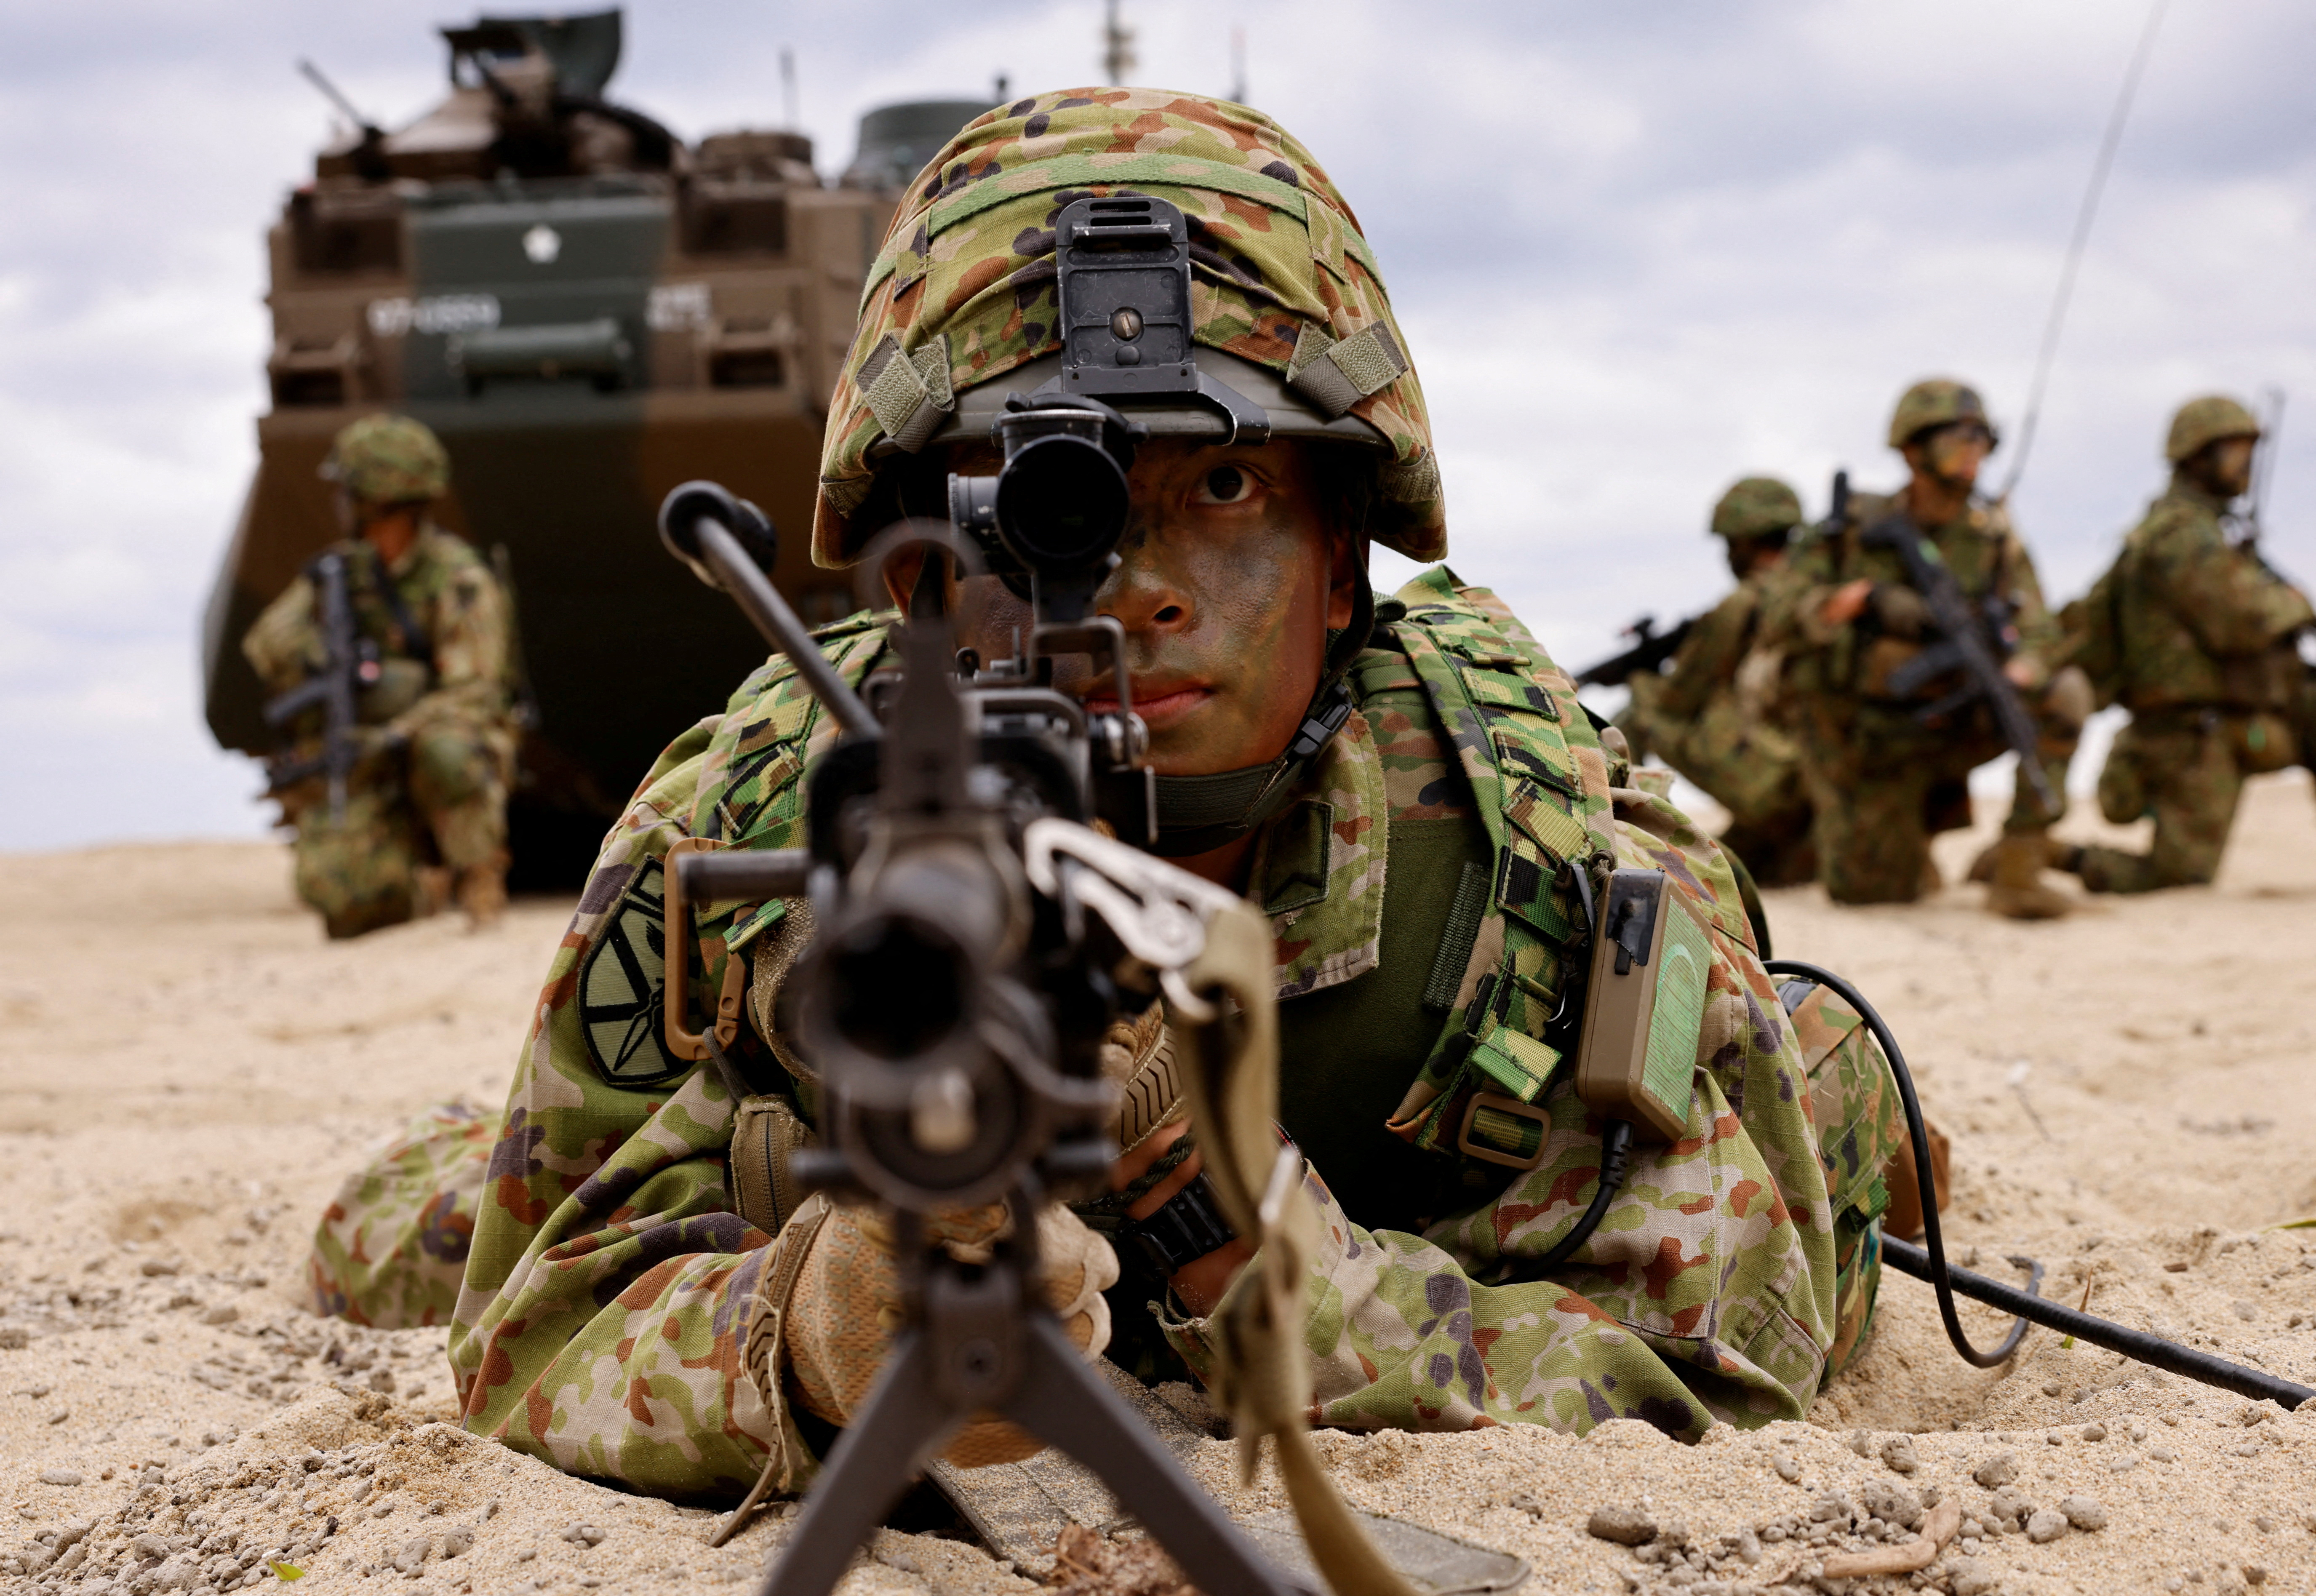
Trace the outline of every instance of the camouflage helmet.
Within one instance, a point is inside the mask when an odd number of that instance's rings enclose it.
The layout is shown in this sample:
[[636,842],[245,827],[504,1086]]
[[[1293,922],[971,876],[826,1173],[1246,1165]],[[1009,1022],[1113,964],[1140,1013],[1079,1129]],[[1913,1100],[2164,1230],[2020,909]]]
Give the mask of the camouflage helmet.
[[1957,380],[1941,378],[1920,380],[1904,392],[1893,411],[1888,432],[1889,447],[1901,450],[1928,430],[1962,421],[1976,421],[1986,426],[1991,435],[2000,441],[1978,391]]
[[2246,406],[2231,397],[2214,394],[2192,398],[2180,407],[2171,421],[2165,447],[2166,459],[2176,464],[2189,458],[2209,444],[2228,438],[2261,436],[2262,430],[2257,419]]
[[1715,505],[1710,524],[1711,534],[1728,539],[1755,538],[1789,531],[1804,519],[1796,490],[1777,478],[1750,476],[1733,484]]
[[[1124,193],[1163,199],[1184,212],[1191,251],[1194,360],[1200,371],[1269,412],[1273,436],[1339,440],[1374,450],[1379,470],[1367,530],[1380,542],[1416,559],[1438,559],[1446,550],[1444,510],[1427,412],[1375,261],[1349,206],[1306,148],[1262,114],[1234,103],[1150,89],[1088,88],[1041,94],[989,111],[959,131],[914,180],[868,274],[856,334],[831,400],[812,542],[816,563],[842,566],[877,527],[853,524],[882,472],[932,444],[984,438],[1008,391],[1030,391],[1060,365],[1055,227],[1062,211],[1076,200]],[[1209,408],[1131,412],[1159,434],[1226,436],[1227,424]]]
[[319,472],[324,478],[338,485],[355,499],[377,505],[432,500],[448,490],[450,468],[447,452],[433,431],[412,418],[390,414],[372,414],[354,421],[337,434]]

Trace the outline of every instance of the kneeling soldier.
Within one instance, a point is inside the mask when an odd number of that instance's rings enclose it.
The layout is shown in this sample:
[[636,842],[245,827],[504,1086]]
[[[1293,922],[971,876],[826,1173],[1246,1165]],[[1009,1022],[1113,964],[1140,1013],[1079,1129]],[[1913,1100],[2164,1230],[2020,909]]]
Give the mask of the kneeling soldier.
[[1799,497],[1787,484],[1771,477],[1746,477],[1733,485],[1715,505],[1709,530],[1724,540],[1736,589],[1693,623],[1668,673],[1637,672],[1631,680],[1632,702],[1618,722],[1631,736],[1636,759],[1652,752],[1729,810],[1731,820],[1718,840],[1765,886],[1795,885],[1815,878],[1810,804],[1803,780],[1798,747],[1782,721],[1782,655],[1759,646],[1762,595],[1773,575],[1784,567],[1788,542],[1803,521]]
[[[349,938],[429,912],[436,896],[452,897],[477,926],[495,922],[505,905],[506,797],[515,747],[507,603],[494,574],[467,542],[432,522],[429,508],[449,490],[449,458],[431,429],[405,417],[378,414],[352,423],[339,434],[324,466],[350,537],[328,548],[267,608],[245,638],[242,648],[270,692],[284,694],[330,671],[349,672],[353,727],[324,728],[321,710],[307,709],[291,728],[298,742],[277,770],[276,793],[296,834],[296,882],[301,898],[322,914],[330,937]],[[325,584],[338,588],[350,635],[332,644]],[[351,742],[328,786],[320,776],[325,736]]]
[[2152,817],[2153,844],[2146,854],[2098,845],[2069,850],[2062,860],[2092,891],[2134,892],[2212,881],[2217,871],[2246,776],[2301,763],[2316,752],[2302,745],[2310,673],[2293,641],[2314,620],[2308,598],[2267,566],[2249,538],[2230,538],[2231,505],[2249,489],[2259,427],[2248,408],[2225,396],[2205,396],[2183,405],[2171,424],[2165,453],[2174,468],[2171,484],[2127,537],[2114,567],[2067,616],[2089,644],[2085,661],[2098,684],[2133,717],[2113,745],[2098,786],[2102,811],[2116,825]]
[[[1628,786],[1559,668],[1495,596],[1438,567],[1380,602],[1365,580],[1370,540],[1424,559],[1445,552],[1443,502],[1421,396],[1369,250],[1343,198],[1296,140],[1244,107],[1150,90],[1093,90],[1030,97],[972,123],[931,164],[886,237],[829,422],[813,549],[842,566],[899,515],[943,513],[946,473],[984,468],[999,408],[1060,372],[1055,225],[1075,199],[1127,192],[1180,208],[1196,267],[1190,347],[1202,393],[1093,391],[1151,431],[1132,464],[1133,521],[1096,607],[1119,622],[1160,786],[1161,852],[1250,896],[1272,918],[1282,1041],[1280,1117],[1325,1220],[1308,1283],[1318,1422],[1353,1428],[1461,1429],[1525,1421],[1574,1431],[1631,1416],[1691,1440],[1713,1424],[1797,1418],[1858,1341],[1873,1306],[1883,1163],[1900,1135],[1889,1084],[1848,1019],[1812,1001],[1789,1019],[1764,970],[1726,859],[1669,804]],[[781,985],[811,927],[806,905],[711,905],[671,930],[693,953],[689,989],[666,991],[658,934],[668,851],[689,837],[774,848],[804,837],[803,770],[835,736],[828,718],[778,658],[666,751],[609,841],[550,973],[494,1147],[452,1178],[412,1140],[403,1189],[352,1187],[321,1238],[323,1295],[432,1314],[448,1299],[393,1293],[384,1277],[471,1213],[473,1238],[450,1351],[468,1427],[570,1468],[670,1493],[745,1489],[768,1460],[798,1485],[868,1387],[895,1301],[888,1235],[873,1216],[797,1203],[786,1153],[811,1137],[818,1083],[787,1029]],[[1154,1378],[1215,1366],[1208,1316],[1252,1272],[1204,1184],[1157,1011],[1113,1029],[1107,1059],[1121,1085],[1114,1197],[1038,1217],[1048,1293],[1080,1340]],[[1547,1269],[1602,1184],[1604,1123],[1576,1097],[1558,1012],[1589,941],[1590,883],[1610,864],[1657,870],[1697,953],[1701,1013],[1680,1135],[1642,1144],[1605,1220]],[[985,658],[1008,655],[1026,609],[996,578],[972,577],[954,594],[965,637]],[[663,1041],[662,1002],[690,1026],[719,1022],[750,1095]],[[855,682],[888,657],[886,628],[864,614],[820,633],[826,657]],[[1099,707],[1122,684],[1064,673],[1057,685]],[[348,1235],[366,1226],[368,1275],[352,1281]],[[961,1220],[954,1248],[986,1239]]]

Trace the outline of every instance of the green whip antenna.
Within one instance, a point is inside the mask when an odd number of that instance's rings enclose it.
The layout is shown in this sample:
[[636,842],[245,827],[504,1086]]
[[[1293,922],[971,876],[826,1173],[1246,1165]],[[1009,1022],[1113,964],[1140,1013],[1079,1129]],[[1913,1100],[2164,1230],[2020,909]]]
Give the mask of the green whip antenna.
[[2089,238],[2135,94],[2151,58],[2155,39],[2169,0],[2153,0],[2111,113],[2078,215],[2054,297],[2044,328],[2017,451],[1996,502],[2007,503],[2018,485],[2028,457],[2062,328]]

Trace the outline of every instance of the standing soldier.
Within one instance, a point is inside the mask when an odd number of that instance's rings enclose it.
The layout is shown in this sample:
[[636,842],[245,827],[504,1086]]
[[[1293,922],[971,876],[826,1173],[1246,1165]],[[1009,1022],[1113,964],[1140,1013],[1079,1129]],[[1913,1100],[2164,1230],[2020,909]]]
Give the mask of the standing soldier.
[[1894,410],[1887,441],[1905,458],[1911,478],[1895,495],[1854,495],[1841,522],[1802,546],[1765,608],[1764,642],[1788,653],[1822,877],[1833,899],[1841,903],[1911,902],[1939,883],[1929,846],[1932,834],[1969,825],[1968,774],[2008,748],[1985,697],[1958,700],[1956,672],[1907,668],[1942,639],[1900,553],[1874,533],[1915,536],[1952,575],[2037,731],[2035,750],[2056,805],[2045,806],[2022,767],[2009,816],[1995,850],[1989,909],[2016,919],[2045,919],[2067,913],[2071,900],[2042,881],[2049,828],[2063,811],[2064,772],[2091,701],[2082,672],[2053,667],[2061,631],[2045,608],[2031,558],[2001,505],[1975,502],[1976,476],[1999,441],[1978,393],[1956,380],[1930,379],[1908,388]]
[[2071,850],[2065,861],[2091,891],[2137,892],[2214,879],[2246,775],[2283,769],[2308,756],[2296,725],[2309,674],[2294,645],[2294,634],[2314,620],[2308,598],[2265,566],[2249,537],[2230,539],[2231,504],[2249,488],[2259,426],[2234,398],[2214,395],[2191,399],[2175,415],[2166,447],[2173,480],[2129,535],[2111,572],[2068,615],[2080,641],[2080,656],[2102,690],[2132,711],[2132,723],[2117,736],[2099,780],[2100,807],[2117,825],[2152,816],[2153,847],[2144,855],[2100,845]]
[[1762,594],[1772,575],[1785,566],[1788,540],[1804,518],[1795,490],[1779,479],[1755,476],[1730,486],[1714,509],[1710,532],[1726,540],[1728,563],[1739,586],[1713,610],[1693,622],[1668,674],[1641,670],[1631,677],[1632,702],[1619,722],[1631,736],[1635,759],[1652,751],[1728,809],[1732,819],[1720,839],[1763,886],[1796,885],[1814,878],[1817,865],[1811,842],[1811,807],[1803,780],[1798,746],[1777,719],[1782,657],[1758,646]]
[[[505,802],[517,732],[511,707],[509,611],[497,581],[469,544],[434,523],[428,512],[449,488],[448,454],[430,429],[406,417],[376,414],[352,423],[336,437],[321,473],[336,486],[339,520],[354,535],[326,550],[267,608],[242,642],[245,653],[271,693],[283,694],[333,669],[354,672],[354,758],[334,784],[308,772],[278,789],[286,820],[296,827],[296,880],[300,897],[322,913],[330,937],[345,938],[419,916],[452,897],[477,928],[494,923],[505,907]],[[335,556],[352,619],[352,651],[334,660],[316,567]],[[290,752],[302,772],[316,769],[325,732],[319,709],[292,723],[299,745]]]

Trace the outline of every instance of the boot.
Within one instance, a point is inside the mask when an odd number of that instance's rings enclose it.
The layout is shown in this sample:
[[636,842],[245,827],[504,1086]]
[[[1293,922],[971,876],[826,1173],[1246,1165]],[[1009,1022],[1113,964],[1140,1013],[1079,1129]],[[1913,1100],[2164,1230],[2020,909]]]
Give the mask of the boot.
[[[2044,866],[2050,869],[2079,874],[2084,851],[2081,845],[2064,843],[2046,834],[2042,834]],[[1988,845],[1976,855],[1969,869],[1967,878],[1973,883],[1987,885],[1994,881],[2000,843],[1999,840]]]
[[483,863],[463,869],[459,874],[456,891],[458,905],[467,917],[471,930],[483,931],[495,925],[503,916],[507,905],[505,877],[507,859],[502,851]]
[[2013,919],[2037,920],[2059,918],[2071,912],[2074,905],[2067,896],[2044,883],[2041,878],[2046,860],[2047,839],[2042,833],[2005,834],[1995,845],[1993,877],[1987,900],[1989,911]]
[[423,865],[415,869],[416,889],[414,918],[425,918],[446,912],[454,901],[455,873],[446,866]]

